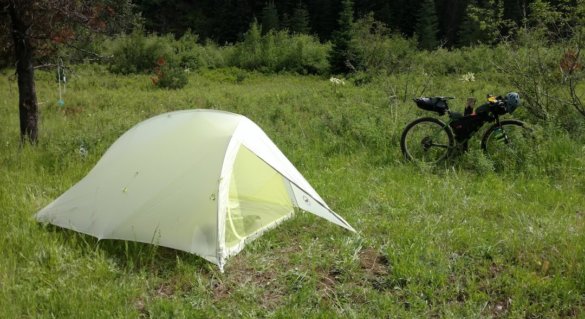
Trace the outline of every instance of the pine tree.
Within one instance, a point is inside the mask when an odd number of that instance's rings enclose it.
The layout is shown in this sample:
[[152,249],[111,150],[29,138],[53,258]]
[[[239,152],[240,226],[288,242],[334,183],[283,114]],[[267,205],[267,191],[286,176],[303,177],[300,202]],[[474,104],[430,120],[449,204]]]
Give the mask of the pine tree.
[[416,23],[412,23],[417,21],[419,11],[423,1],[403,0],[393,0],[388,2],[390,6],[390,11],[392,15],[390,21],[389,27],[394,30],[398,30],[407,36],[412,36],[416,31]]
[[461,46],[467,46],[480,43],[487,44],[493,44],[498,42],[502,30],[506,24],[506,22],[503,17],[504,11],[502,2],[495,0],[488,0],[485,7],[479,6],[477,0],[473,0],[466,8],[463,22],[460,27],[458,44]]
[[269,1],[265,6],[262,11],[262,30],[264,34],[268,33],[269,31],[278,29],[279,25],[279,21],[278,12],[276,7],[273,1]]
[[262,26],[259,25],[256,19],[253,19],[249,29],[244,36],[244,45],[251,53],[255,53],[259,50],[262,38]]
[[337,1],[329,0],[314,0],[307,2],[309,12],[311,13],[310,19],[311,30],[323,41],[330,40],[338,18],[338,14]]
[[418,36],[419,47],[423,49],[429,50],[433,50],[437,47],[439,43],[437,39],[438,25],[438,20],[434,0],[424,0],[417,16],[417,21],[415,31]]
[[524,14],[522,5],[521,0],[504,0],[504,18],[513,21],[517,26],[521,25],[522,21],[524,18]]
[[290,20],[291,20],[288,13],[286,11],[284,14],[283,12],[282,18],[280,21],[280,29],[285,30],[290,30]]
[[290,20],[289,28],[292,33],[304,34],[308,34],[310,32],[309,19],[309,13],[305,6],[300,2],[299,2],[298,6],[293,10],[293,14]]
[[391,6],[388,2],[384,2],[380,8],[380,9],[375,12],[375,18],[386,25],[390,25],[392,19],[392,15]]
[[351,51],[350,43],[352,34],[351,34],[353,22],[353,4],[352,0],[342,0],[342,9],[339,16],[338,23],[338,29],[333,34],[332,40],[333,46],[329,60],[332,73],[345,74],[353,70],[353,64],[355,63],[354,56]]
[[469,46],[477,43],[481,41],[481,31],[479,27],[479,19],[478,14],[480,14],[479,10],[480,10],[476,0],[470,2],[466,8],[463,19],[463,21],[460,26],[457,43],[460,46]]

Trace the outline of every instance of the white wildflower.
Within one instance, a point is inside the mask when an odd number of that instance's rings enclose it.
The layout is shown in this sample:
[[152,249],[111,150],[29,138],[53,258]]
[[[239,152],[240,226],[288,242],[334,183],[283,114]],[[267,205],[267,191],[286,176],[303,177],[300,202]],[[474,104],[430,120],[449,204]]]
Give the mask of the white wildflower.
[[333,85],[345,85],[345,84],[344,80],[333,77],[332,78],[331,76],[330,81]]
[[81,157],[86,157],[88,155],[88,151],[82,144],[79,149],[79,153]]
[[475,81],[475,77],[474,73],[470,72],[467,73],[461,76],[460,80],[464,82],[473,82]]

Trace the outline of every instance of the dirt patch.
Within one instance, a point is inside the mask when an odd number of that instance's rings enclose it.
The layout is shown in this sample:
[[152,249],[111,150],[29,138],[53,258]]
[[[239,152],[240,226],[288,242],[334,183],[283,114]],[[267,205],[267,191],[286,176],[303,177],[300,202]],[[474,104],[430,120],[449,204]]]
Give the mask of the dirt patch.
[[364,276],[366,280],[372,287],[374,289],[381,292],[393,290],[396,287],[403,287],[407,285],[407,280],[402,278],[391,278],[390,273],[390,260],[385,256],[381,254],[376,250],[372,248],[366,248],[359,252],[359,260],[361,269],[364,271]]
[[[217,301],[230,297],[233,292],[240,289],[259,288],[257,299],[260,306],[269,310],[276,309],[281,303],[285,296],[284,289],[277,273],[271,265],[266,265],[261,269],[256,268],[249,263],[245,256],[237,256],[230,260],[229,267],[226,271],[226,277],[221,280],[217,280],[212,284],[213,292],[213,298]],[[274,253],[277,256],[281,253]]]
[[79,107],[65,107],[61,109],[62,113],[67,117],[73,117],[79,115],[83,112],[83,108]]
[[342,274],[341,270],[334,268],[328,271],[327,270],[319,271],[319,281],[317,287],[321,294],[325,296],[329,296],[335,294],[336,285],[339,283],[339,279]]
[[242,284],[254,284],[261,287],[264,287],[269,285],[276,280],[276,274],[268,264],[264,269],[260,270],[249,265],[248,259],[238,256],[237,256],[230,261],[230,267],[226,271],[227,276],[224,280],[231,282]]
[[169,298],[173,296],[175,292],[175,288],[173,287],[171,283],[161,283],[155,290],[155,296],[161,298]]
[[261,306],[266,309],[269,310],[273,310],[277,308],[281,304],[283,299],[285,295],[282,291],[278,289],[274,289],[274,287],[271,288],[273,289],[269,289],[265,291],[261,299]]
[[359,256],[360,264],[361,268],[365,270],[367,274],[372,275],[379,276],[383,276],[389,274],[389,269],[390,263],[387,257],[382,255],[377,251],[371,248],[367,248],[359,252]]
[[230,288],[222,282],[220,281],[214,281],[212,284],[213,299],[217,301],[224,299],[230,295]]
[[504,270],[504,269],[503,265],[495,264],[497,263],[492,263],[489,268],[489,271],[491,278],[495,278],[499,276]]
[[134,302],[134,306],[136,310],[137,310],[139,314],[139,318],[148,318],[149,316],[144,299],[141,297]]
[[507,299],[502,299],[494,301],[494,302],[489,304],[488,307],[488,312],[490,313],[492,317],[497,318],[505,317],[508,312],[509,309],[511,304],[511,299],[509,298],[505,298]]

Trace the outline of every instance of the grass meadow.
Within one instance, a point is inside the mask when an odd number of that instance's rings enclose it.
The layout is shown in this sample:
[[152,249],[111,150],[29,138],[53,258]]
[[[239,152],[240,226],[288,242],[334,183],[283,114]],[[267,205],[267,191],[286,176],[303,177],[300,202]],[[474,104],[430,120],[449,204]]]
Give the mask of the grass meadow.
[[[335,85],[325,76],[267,75],[230,68],[189,73],[189,85],[179,90],[156,89],[147,75],[112,75],[99,66],[76,66],[63,95],[64,106],[58,106],[58,87],[53,72],[37,71],[37,90],[41,113],[39,145],[19,148],[18,93],[13,70],[0,71],[0,318],[221,318],[292,317],[315,318],[449,318],[472,317],[547,318],[585,318],[585,133],[585,118],[581,118],[576,132],[534,124],[539,137],[535,156],[521,167],[497,168],[481,152],[477,136],[470,142],[470,151],[436,167],[421,167],[403,161],[398,142],[405,124],[424,114],[410,100],[417,95],[455,95],[452,108],[461,110],[468,95],[481,99],[487,93],[502,94],[511,89],[496,78],[476,73],[474,82],[462,82],[458,76],[434,76],[412,73],[375,77],[365,84],[346,80],[344,85]],[[32,216],[83,177],[118,137],[138,122],[163,112],[192,108],[220,109],[243,114],[259,124],[325,200],[359,232],[355,235],[312,215],[303,212],[248,245],[242,252],[229,260],[223,275],[215,266],[194,255],[161,247],[122,241],[100,240],[36,222]],[[524,107],[514,117],[531,121]]]

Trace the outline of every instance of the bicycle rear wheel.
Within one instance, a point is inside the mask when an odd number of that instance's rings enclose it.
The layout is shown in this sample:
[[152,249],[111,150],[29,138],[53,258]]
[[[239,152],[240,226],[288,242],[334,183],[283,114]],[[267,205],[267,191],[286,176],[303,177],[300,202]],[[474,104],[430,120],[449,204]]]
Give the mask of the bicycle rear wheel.
[[531,156],[536,146],[532,130],[522,121],[514,120],[502,120],[499,125],[495,124],[490,127],[483,136],[481,144],[482,148],[486,154],[493,162],[495,170],[505,170],[521,168]]
[[402,134],[401,139],[401,148],[405,159],[422,163],[436,163],[448,158],[455,145],[454,137],[452,131],[448,125],[438,119],[430,117],[425,117],[416,120],[407,125]]

